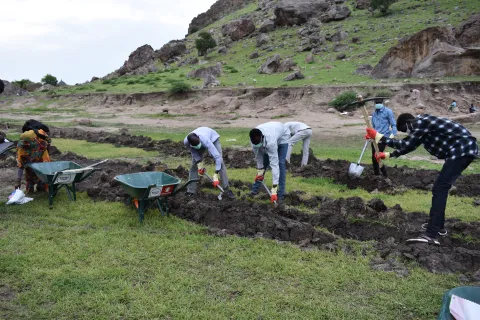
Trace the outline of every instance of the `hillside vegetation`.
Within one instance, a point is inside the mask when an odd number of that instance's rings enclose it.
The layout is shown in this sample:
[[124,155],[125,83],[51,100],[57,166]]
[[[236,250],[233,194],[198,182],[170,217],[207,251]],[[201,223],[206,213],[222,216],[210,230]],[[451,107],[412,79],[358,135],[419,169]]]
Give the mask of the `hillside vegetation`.
[[[268,33],[269,42],[260,48],[256,48],[256,37],[249,37],[227,44],[227,54],[218,53],[218,49],[224,42],[219,31],[224,24],[236,19],[259,13],[257,2],[252,3],[239,10],[188,36],[185,40],[189,53],[181,56],[180,62],[198,58],[200,62],[194,65],[184,65],[179,67],[177,63],[166,66],[160,61],[156,64],[158,71],[144,75],[134,76],[124,76],[107,80],[99,80],[87,84],[61,89],[57,93],[107,92],[118,93],[151,92],[168,90],[174,82],[183,81],[194,88],[201,87],[203,80],[195,79],[187,79],[186,75],[194,69],[214,65],[218,62],[223,63],[223,74],[217,77],[223,87],[244,87],[248,86],[267,87],[363,83],[367,84],[381,82],[366,76],[353,74],[360,65],[367,64],[375,66],[384,54],[401,39],[428,27],[437,26],[457,25],[466,20],[470,15],[478,10],[478,1],[474,0],[459,1],[449,0],[402,0],[391,5],[389,14],[384,16],[365,10],[357,10],[351,2],[345,3],[352,12],[349,18],[320,25],[320,35],[329,37],[341,29],[349,34],[340,42],[327,41],[319,53],[313,55],[315,61],[308,64],[305,60],[309,52],[298,52],[302,40],[298,32],[305,26],[281,27]],[[266,60],[277,53],[284,59],[289,57],[295,62],[305,78],[289,82],[282,80],[290,73],[258,74],[257,70]],[[211,32],[219,44],[207,57],[199,57],[195,45],[195,40],[201,31]],[[459,77],[457,78],[442,78],[441,81],[478,80],[480,77]],[[433,79],[410,79],[411,82],[429,82]],[[254,59],[248,58],[253,51],[258,51],[259,57]],[[345,54],[345,59],[338,59],[338,54]]]

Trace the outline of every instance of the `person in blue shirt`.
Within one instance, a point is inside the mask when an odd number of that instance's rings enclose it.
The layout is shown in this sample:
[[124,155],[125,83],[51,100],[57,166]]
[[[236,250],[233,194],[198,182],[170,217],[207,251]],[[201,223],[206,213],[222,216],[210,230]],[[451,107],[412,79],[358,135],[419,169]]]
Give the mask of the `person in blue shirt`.
[[457,104],[455,100],[453,100],[449,108],[447,109],[450,111],[455,112],[457,107]]
[[[372,115],[372,125],[375,130],[380,133],[387,137],[393,138],[397,134],[397,130],[396,121],[392,110],[388,108],[383,105],[383,99],[375,100],[375,110]],[[375,150],[372,142],[372,161],[374,173],[376,175],[380,175],[381,170],[383,177],[388,177],[387,171],[385,165],[380,169],[379,165],[375,157]],[[382,152],[386,149],[386,144],[382,142],[378,142],[379,151]]]

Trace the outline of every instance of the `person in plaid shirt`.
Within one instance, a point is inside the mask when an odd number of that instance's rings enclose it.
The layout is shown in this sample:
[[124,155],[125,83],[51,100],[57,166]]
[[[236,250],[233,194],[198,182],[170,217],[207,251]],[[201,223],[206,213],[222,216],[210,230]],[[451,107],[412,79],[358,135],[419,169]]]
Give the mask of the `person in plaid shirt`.
[[377,160],[400,156],[415,150],[421,143],[430,154],[445,160],[443,167],[434,184],[432,191],[432,204],[429,219],[422,227],[426,232],[416,238],[408,239],[406,243],[417,243],[421,242],[439,245],[438,235],[447,235],[444,225],[446,204],[449,190],[460,175],[478,155],[478,147],[477,140],[465,127],[451,120],[426,114],[416,116],[406,113],[400,115],[397,120],[397,127],[399,131],[408,132],[408,136],[402,140],[391,139],[380,134],[373,129],[367,128],[366,139],[374,139],[378,142],[382,142],[396,150],[392,152],[380,152],[375,155]]

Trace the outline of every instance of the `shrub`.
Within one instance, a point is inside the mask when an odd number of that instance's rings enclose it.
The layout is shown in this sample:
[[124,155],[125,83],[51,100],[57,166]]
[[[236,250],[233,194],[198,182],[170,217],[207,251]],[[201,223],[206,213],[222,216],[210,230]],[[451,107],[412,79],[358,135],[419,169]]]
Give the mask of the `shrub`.
[[107,85],[111,84],[112,80],[110,79],[105,79],[107,80],[103,80],[102,83],[102,84],[106,84]]
[[379,10],[382,15],[384,15],[388,13],[389,6],[393,3],[397,1],[398,0],[371,0],[371,8],[374,10]]
[[174,81],[176,82],[172,82],[170,87],[169,90],[172,93],[185,93],[191,91],[191,86],[188,84],[182,81]]
[[230,71],[230,73],[238,73],[238,70],[234,68],[231,68]]
[[127,85],[132,85],[136,84],[136,81],[132,80],[129,80],[127,83]]
[[58,84],[58,79],[50,74],[46,74],[41,80],[43,84],[49,84],[55,86]]
[[380,90],[375,93],[374,97],[384,97],[388,98],[392,97],[393,94],[392,94],[391,90],[385,89],[381,90]]
[[95,92],[105,92],[108,90],[105,88],[100,88],[95,90],[97,91]]
[[195,41],[195,45],[199,56],[207,56],[207,54],[208,50],[216,47],[216,42],[213,38],[211,34],[206,32],[201,32],[198,37]]
[[17,86],[22,89],[27,89],[27,86],[33,82],[28,79],[23,79],[19,80],[16,80],[11,83]]
[[357,93],[353,91],[347,91],[342,93],[336,97],[330,102],[327,104],[330,106],[341,112],[354,110],[359,106],[355,104],[354,105],[346,106],[348,104],[357,101],[356,97]]

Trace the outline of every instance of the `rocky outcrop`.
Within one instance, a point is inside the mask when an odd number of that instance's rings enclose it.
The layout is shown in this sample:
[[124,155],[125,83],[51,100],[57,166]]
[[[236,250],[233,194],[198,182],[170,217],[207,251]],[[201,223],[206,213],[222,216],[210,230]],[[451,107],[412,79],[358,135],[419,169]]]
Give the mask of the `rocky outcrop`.
[[212,76],[217,77],[221,75],[223,71],[222,63],[218,63],[214,66],[206,67],[191,71],[188,75],[187,73],[187,78],[201,78],[206,79],[210,77],[208,76]]
[[[3,93],[1,93],[1,96],[19,96],[28,95],[28,91],[25,90],[5,80],[1,80],[0,78],[0,82],[4,83],[3,84]],[[1,83],[0,86],[1,88]]]
[[377,78],[437,77],[448,76],[478,75],[480,68],[480,48],[462,48],[456,39],[452,28],[446,27],[432,27],[421,31],[418,33],[403,39],[396,46],[391,48],[375,67],[372,72],[372,77]]
[[275,54],[274,56],[268,58],[266,62],[257,70],[258,73],[263,74],[268,74],[286,72],[292,71],[296,65],[297,64],[290,59],[286,59],[282,61],[280,56],[279,54]]
[[187,49],[185,44],[183,41],[179,40],[172,40],[166,44],[160,49],[155,51],[155,53],[162,62],[166,62],[172,58],[184,54]]
[[255,30],[255,25],[251,19],[240,19],[238,20],[234,20],[222,26],[221,31],[223,36],[230,37],[232,41],[236,41],[241,39],[254,32]]
[[141,74],[148,73],[148,70],[154,66],[154,62],[156,57],[155,52],[150,45],[143,45],[130,54],[128,59],[121,68],[116,71],[115,73],[121,76],[126,75]]
[[27,85],[26,90],[29,92],[33,92],[42,86],[42,83],[31,83]]
[[270,41],[270,39],[266,34],[262,33],[256,37],[256,47],[260,47],[266,44]]
[[263,21],[259,29],[259,32],[263,33],[267,33],[272,31],[276,28],[275,27],[274,21],[273,21],[269,19],[264,21]]
[[209,25],[225,16],[230,14],[234,12],[255,0],[219,0],[213,4],[208,11],[199,15],[192,20],[189,26],[188,30],[188,34],[191,34]]
[[480,46],[480,13],[472,16],[465,22],[458,27],[455,35],[459,45],[465,48],[472,47],[476,47]]
[[305,24],[310,18],[319,18],[321,22],[326,22],[340,20],[344,19],[350,15],[350,10],[345,6],[338,5],[334,2],[322,0],[281,0],[276,6],[274,11],[275,17],[274,22],[276,26],[289,26]]
[[289,75],[282,80],[286,81],[290,81],[300,79],[304,79],[304,75],[300,72],[302,71],[297,71]]

